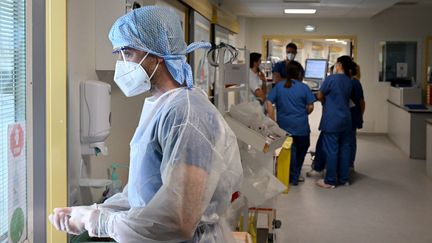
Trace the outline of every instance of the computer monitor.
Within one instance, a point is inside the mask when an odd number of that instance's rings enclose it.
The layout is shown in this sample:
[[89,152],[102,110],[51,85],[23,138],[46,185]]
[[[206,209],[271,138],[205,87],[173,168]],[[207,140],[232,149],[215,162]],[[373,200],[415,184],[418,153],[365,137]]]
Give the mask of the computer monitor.
[[326,77],[327,73],[328,65],[328,60],[326,59],[306,59],[304,80],[312,90],[318,90]]
[[328,63],[327,59],[306,59],[305,70],[305,75],[304,79],[309,80],[324,80],[326,77],[327,73]]

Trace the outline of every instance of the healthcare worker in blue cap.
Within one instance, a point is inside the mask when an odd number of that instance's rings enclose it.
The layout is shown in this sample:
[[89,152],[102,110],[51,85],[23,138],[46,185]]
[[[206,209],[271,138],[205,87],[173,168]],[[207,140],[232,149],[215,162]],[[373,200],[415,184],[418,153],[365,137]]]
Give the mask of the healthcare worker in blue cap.
[[148,6],[133,11],[119,18],[112,27],[109,37],[119,57],[116,66],[114,80],[127,97],[131,97],[148,91],[153,95],[145,100],[139,123],[131,142],[129,181],[123,192],[115,195],[100,205],[59,208],[55,209],[49,219],[57,229],[73,234],[80,234],[87,230],[90,236],[99,237],[110,237],[120,242],[234,242],[223,215],[230,204],[231,194],[236,191],[242,177],[242,170],[236,137],[203,91],[193,87],[191,68],[186,62],[186,54],[197,48],[211,47],[209,43],[199,42],[186,46],[179,18],[173,10],[154,6]]
[[322,144],[325,157],[326,167],[326,175],[324,179],[317,181],[317,185],[324,188],[334,188],[338,185],[349,185],[350,145],[351,118],[350,105],[350,100],[353,86],[350,77],[350,72],[353,67],[353,63],[351,57],[347,56],[342,56],[337,59],[337,62],[334,67],[334,74],[326,78],[317,94],[317,99],[323,103],[323,112],[320,123],[319,128],[322,134]]

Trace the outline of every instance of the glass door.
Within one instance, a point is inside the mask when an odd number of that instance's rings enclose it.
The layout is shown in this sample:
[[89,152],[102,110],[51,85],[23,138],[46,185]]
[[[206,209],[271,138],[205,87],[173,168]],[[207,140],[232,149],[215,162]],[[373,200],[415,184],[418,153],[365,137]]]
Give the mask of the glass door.
[[[202,89],[209,95],[211,89],[210,85],[209,66],[206,55],[207,50],[203,49],[197,49],[192,53],[191,58],[191,65],[193,73],[194,79],[194,85]],[[200,41],[210,41],[210,33],[211,25],[209,20],[208,20],[198,13],[194,11],[191,15],[191,27],[190,38],[191,42]]]
[[298,48],[295,60],[304,65],[307,59],[327,59],[329,63],[329,67],[333,65],[338,57],[344,55],[348,55],[355,58],[354,47],[354,37],[318,37],[314,38],[308,37],[272,36],[264,36],[264,45],[263,56],[267,58],[267,60],[272,62],[273,64],[286,58],[286,45],[291,42],[295,43]]

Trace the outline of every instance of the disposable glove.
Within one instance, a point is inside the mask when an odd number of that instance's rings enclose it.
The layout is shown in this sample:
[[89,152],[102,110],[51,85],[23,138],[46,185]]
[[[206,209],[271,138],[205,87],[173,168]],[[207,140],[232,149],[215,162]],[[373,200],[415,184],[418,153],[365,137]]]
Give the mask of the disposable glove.
[[72,211],[75,209],[72,207],[67,207],[65,208],[55,208],[53,214],[49,215],[49,219],[50,221],[57,230],[65,232],[71,234],[78,235],[84,232],[85,231],[84,224],[81,223],[80,220],[76,220],[76,219],[71,217]]
[[80,206],[76,207],[54,208],[54,214],[49,215],[49,219],[56,229],[67,233],[77,235],[81,234],[86,231],[86,228],[90,228],[90,226],[94,227],[90,220],[93,216],[97,222],[98,211],[96,208],[89,206]]
[[99,220],[100,210],[98,209],[96,204],[93,206],[79,207],[72,212],[72,218],[74,218],[81,219],[81,223],[84,224],[84,228],[88,231],[89,236],[94,237],[102,237],[99,230],[100,225],[99,224]]

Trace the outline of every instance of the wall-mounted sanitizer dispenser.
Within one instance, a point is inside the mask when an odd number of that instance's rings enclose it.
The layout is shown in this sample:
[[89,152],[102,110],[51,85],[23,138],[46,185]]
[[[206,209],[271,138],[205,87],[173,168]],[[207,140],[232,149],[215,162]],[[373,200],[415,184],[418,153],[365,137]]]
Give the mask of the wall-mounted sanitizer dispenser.
[[104,142],[110,133],[111,125],[111,87],[109,84],[99,81],[89,80],[91,81],[84,81],[80,83],[80,129],[81,151],[82,155],[96,155],[100,154],[104,155],[108,155],[108,149]]

